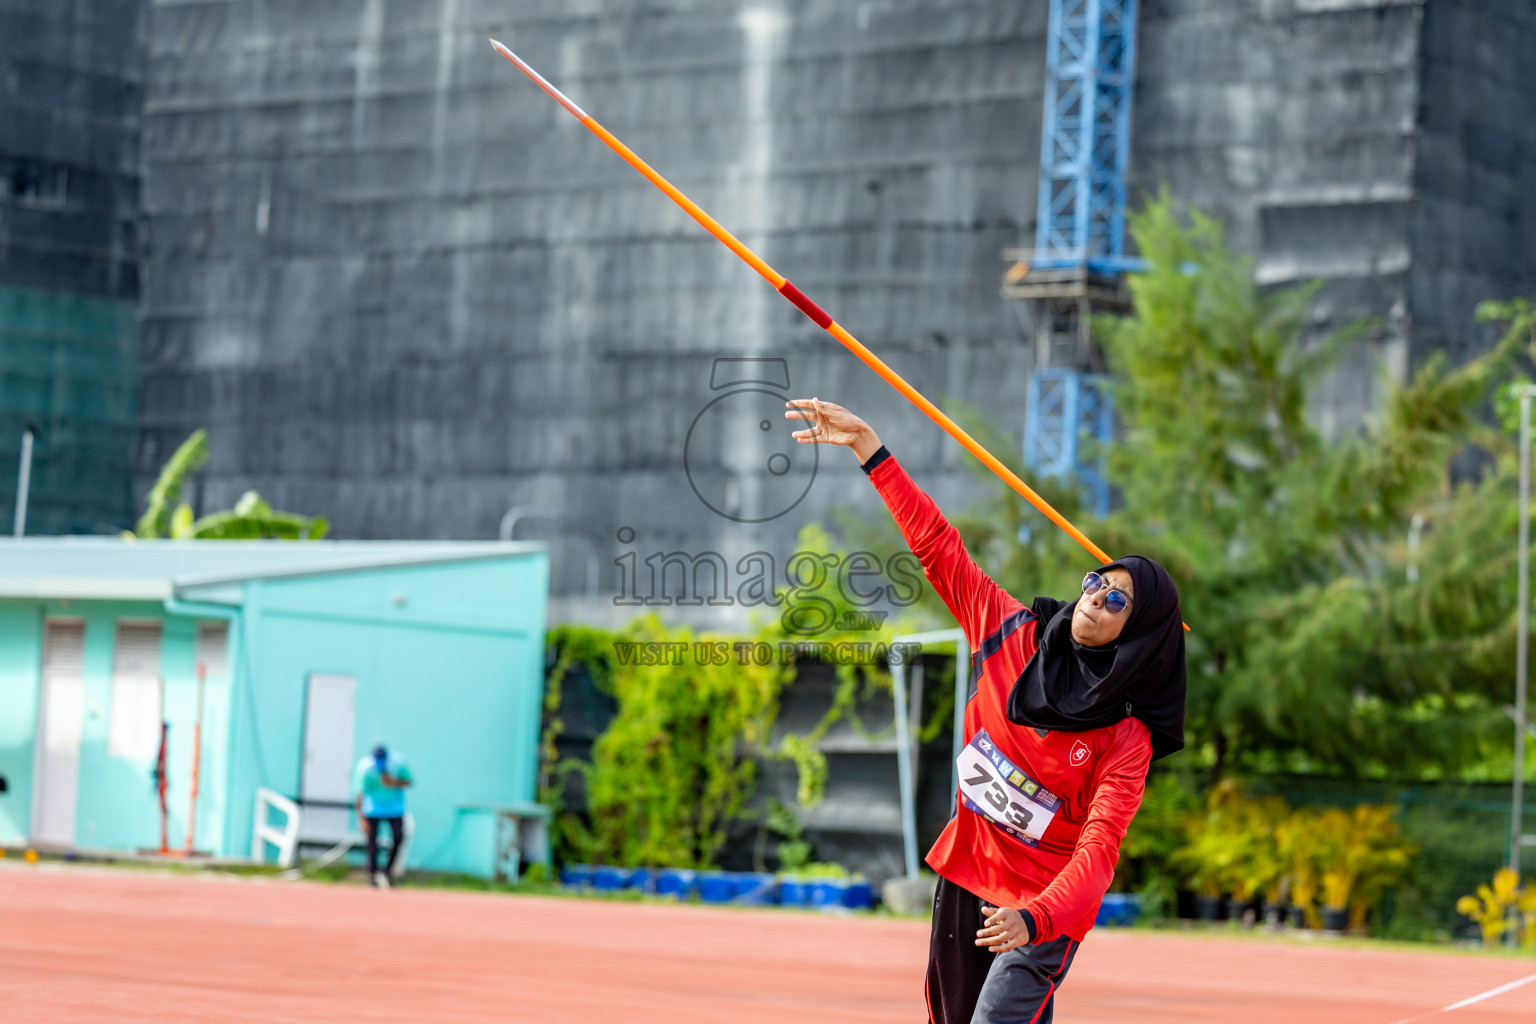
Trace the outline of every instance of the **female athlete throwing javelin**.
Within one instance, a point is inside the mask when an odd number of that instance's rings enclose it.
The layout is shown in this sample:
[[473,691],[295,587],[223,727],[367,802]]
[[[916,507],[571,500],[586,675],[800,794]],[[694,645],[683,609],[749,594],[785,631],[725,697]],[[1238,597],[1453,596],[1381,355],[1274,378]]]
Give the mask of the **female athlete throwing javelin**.
[[1163,568],[1151,559],[1131,555],[1086,573],[1081,598],[1071,603],[1040,596],[1027,608],[984,574],[933,501],[920,490],[865,422],[842,407],[814,399],[789,401],[786,417],[811,424],[793,434],[800,443],[850,446],[890,511],[928,578],[964,630],[972,656],[956,812],[925,859],[939,875],[925,992],[933,1024],[1050,1024],[1054,994],[1091,926],[1117,863],[1120,843],[1140,804],[1151,760],[1182,749],[1186,681],[1184,640],[1177,588]]

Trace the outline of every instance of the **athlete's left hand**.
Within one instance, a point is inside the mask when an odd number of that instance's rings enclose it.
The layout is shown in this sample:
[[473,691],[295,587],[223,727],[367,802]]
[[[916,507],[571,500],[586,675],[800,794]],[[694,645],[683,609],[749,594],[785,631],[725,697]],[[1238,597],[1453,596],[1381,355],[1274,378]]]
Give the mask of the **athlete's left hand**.
[[1022,914],[1016,909],[1005,908],[1001,909],[983,904],[982,911],[986,915],[984,928],[977,931],[976,946],[987,946],[989,952],[1002,953],[1029,944],[1031,940],[1029,928]]

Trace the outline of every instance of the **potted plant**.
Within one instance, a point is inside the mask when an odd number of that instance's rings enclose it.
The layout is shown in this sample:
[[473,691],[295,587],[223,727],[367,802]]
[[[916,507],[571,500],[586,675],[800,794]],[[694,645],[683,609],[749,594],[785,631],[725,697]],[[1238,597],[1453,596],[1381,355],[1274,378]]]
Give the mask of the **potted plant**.
[[1316,904],[1320,883],[1320,864],[1323,846],[1318,830],[1319,813],[1309,808],[1300,808],[1291,811],[1275,829],[1278,856],[1286,871],[1283,884],[1288,888],[1292,926],[1318,928],[1323,925]]
[[1319,817],[1318,830],[1326,849],[1322,874],[1324,927],[1330,931],[1363,930],[1367,914],[1387,888],[1401,880],[1416,849],[1401,839],[1399,826],[1393,817],[1397,808],[1385,805],[1359,805],[1351,811],[1328,810]]
[[[1477,922],[1484,945],[1496,945],[1509,928],[1510,908],[1520,907],[1523,902],[1531,902],[1536,910],[1536,900],[1529,900],[1529,893],[1520,891],[1518,874],[1506,866],[1495,873],[1492,885],[1479,885],[1475,895],[1461,896],[1456,905],[1457,911]],[[1536,886],[1527,886],[1525,890],[1534,890]]]
[[1287,917],[1289,878],[1283,871],[1283,866],[1280,872],[1266,888],[1264,894],[1264,922],[1272,930],[1283,929]]
[[1186,871],[1195,894],[1197,920],[1213,921],[1220,919],[1224,890],[1232,871],[1233,855],[1228,837],[1208,819],[1200,819],[1192,823],[1190,841],[1175,855],[1174,862]]
[[1536,881],[1526,885],[1520,892],[1517,902],[1517,907],[1521,913],[1522,923],[1518,941],[1523,949],[1536,950]]
[[1231,878],[1232,903],[1246,926],[1252,926],[1263,914],[1262,904],[1269,889],[1277,884],[1284,871],[1274,827],[1289,811],[1283,801],[1273,797],[1246,802],[1235,817],[1232,838],[1234,857]]
[[1385,892],[1402,881],[1417,849],[1401,838],[1400,828],[1394,817],[1397,809],[1391,806],[1362,805],[1355,810],[1352,822],[1356,865],[1356,878],[1354,890],[1349,902],[1349,930],[1364,933],[1367,916]]
[[845,895],[850,883],[850,874],[843,865],[833,862],[806,863],[793,870],[779,872],[779,900],[783,905],[810,906],[822,909],[835,909],[843,906]]
[[1323,906],[1320,918],[1325,931],[1342,933],[1348,923],[1348,904],[1355,881],[1362,850],[1353,832],[1350,816],[1342,810],[1328,809],[1318,816],[1316,827],[1324,848],[1323,865],[1320,878]]
[[1173,862],[1187,873],[1195,895],[1197,920],[1222,920],[1223,895],[1230,890],[1238,875],[1243,843],[1243,831],[1236,824],[1241,819],[1242,803],[1241,789],[1234,780],[1226,780],[1214,787],[1207,799],[1207,810],[1203,816],[1191,819],[1188,826],[1189,839],[1185,846],[1174,855]]

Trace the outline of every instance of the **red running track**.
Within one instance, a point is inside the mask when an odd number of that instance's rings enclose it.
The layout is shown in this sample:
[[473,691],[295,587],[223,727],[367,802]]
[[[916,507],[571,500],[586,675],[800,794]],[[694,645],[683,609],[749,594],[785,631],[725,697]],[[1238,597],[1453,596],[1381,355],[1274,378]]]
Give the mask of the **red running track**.
[[[14,863],[0,863],[0,1018],[8,1022],[283,1021],[623,1022],[627,1024],[868,1022],[914,1024],[924,1019],[921,994],[928,928],[915,921],[402,889],[386,892],[355,886]],[[1536,974],[1536,961],[1431,951],[1379,950],[1294,941],[1105,930],[1089,936],[1059,997],[1056,1019],[1063,1024],[1162,1024],[1166,1022],[1392,1024],[1427,1013],[1426,1024],[1532,1024],[1536,1019],[1536,981],[1447,1014],[1440,1008]]]

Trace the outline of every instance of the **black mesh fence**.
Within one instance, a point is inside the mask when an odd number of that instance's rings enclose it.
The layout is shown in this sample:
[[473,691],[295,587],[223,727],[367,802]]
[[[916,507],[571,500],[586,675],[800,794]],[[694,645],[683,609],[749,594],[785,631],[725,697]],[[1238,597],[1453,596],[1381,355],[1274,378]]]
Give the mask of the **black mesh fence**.
[[[1507,862],[1512,807],[1510,783],[1403,783],[1280,775],[1244,780],[1251,795],[1278,795],[1294,806],[1353,807],[1362,803],[1396,805],[1404,836],[1419,848],[1405,883],[1390,890],[1375,911],[1370,927],[1374,935],[1417,940],[1445,933],[1470,939],[1478,935],[1474,922],[1455,911],[1456,900],[1490,882],[1495,871]],[[1536,804],[1525,805],[1526,832],[1536,830]],[[1536,867],[1536,851],[1530,851],[1531,866]]]

